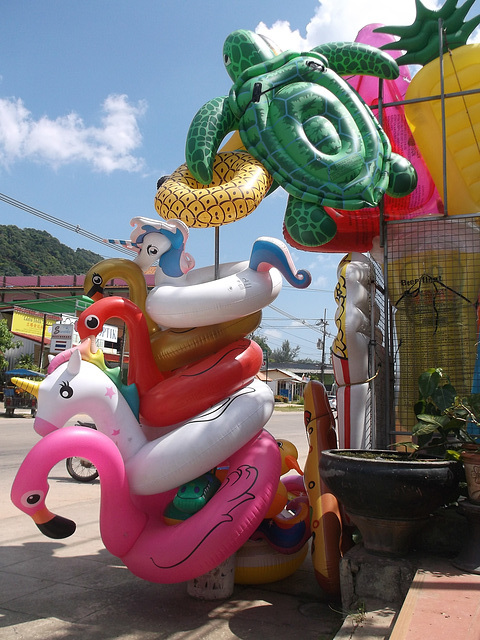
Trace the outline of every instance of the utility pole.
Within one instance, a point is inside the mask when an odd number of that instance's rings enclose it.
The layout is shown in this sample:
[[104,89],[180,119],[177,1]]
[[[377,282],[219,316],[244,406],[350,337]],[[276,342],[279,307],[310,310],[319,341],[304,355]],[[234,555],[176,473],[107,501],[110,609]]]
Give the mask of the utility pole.
[[324,309],[324,318],[318,321],[316,325],[322,327],[322,338],[317,341],[317,348],[321,349],[322,353],[321,362],[321,381],[324,385],[325,377],[325,348],[326,336],[327,328],[328,324],[326,319],[327,309]]

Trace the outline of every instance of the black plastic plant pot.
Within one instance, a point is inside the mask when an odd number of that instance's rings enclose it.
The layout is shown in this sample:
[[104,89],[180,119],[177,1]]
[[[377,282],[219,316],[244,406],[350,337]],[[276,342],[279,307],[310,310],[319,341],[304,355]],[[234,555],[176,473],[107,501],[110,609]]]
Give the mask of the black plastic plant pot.
[[399,556],[407,554],[412,547],[415,535],[428,521],[429,516],[438,508],[456,498],[463,466],[458,462],[435,459],[412,459],[408,453],[376,450],[327,450],[322,452],[320,463],[320,474],[322,479],[343,506],[360,531],[365,548],[371,552],[383,555]]

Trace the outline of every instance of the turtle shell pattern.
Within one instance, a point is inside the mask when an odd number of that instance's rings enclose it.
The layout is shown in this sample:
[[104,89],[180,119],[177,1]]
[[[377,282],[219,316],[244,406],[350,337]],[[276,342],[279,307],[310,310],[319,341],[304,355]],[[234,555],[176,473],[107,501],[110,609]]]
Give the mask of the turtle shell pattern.
[[186,157],[190,171],[201,181],[209,180],[214,156],[222,139],[231,130],[238,129],[245,149],[264,165],[274,179],[290,195],[286,216],[289,233],[306,235],[308,226],[314,235],[308,242],[323,243],[335,235],[335,224],[323,210],[324,206],[345,210],[354,210],[377,205],[384,194],[394,182],[390,180],[392,152],[389,140],[367,105],[338,74],[361,73],[387,78],[398,77],[398,67],[393,58],[373,47],[359,43],[333,43],[322,45],[306,53],[288,51],[275,55],[273,50],[265,49],[252,54],[252,32],[237,31],[230,35],[225,44],[224,55],[227,68],[235,80],[228,97],[219,98],[204,105],[193,119],[187,138]]

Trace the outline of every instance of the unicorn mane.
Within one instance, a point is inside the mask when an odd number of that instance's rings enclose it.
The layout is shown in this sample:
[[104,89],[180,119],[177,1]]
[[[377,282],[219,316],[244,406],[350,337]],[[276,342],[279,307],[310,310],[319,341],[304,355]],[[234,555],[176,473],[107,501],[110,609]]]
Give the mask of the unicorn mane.
[[189,230],[187,226],[180,220],[173,219],[168,221],[162,220],[154,220],[142,217],[134,217],[130,223],[132,226],[136,225],[132,232],[130,237],[132,246],[136,247],[140,252],[145,236],[151,233],[159,233],[167,238],[171,244],[170,248],[159,258],[159,266],[167,276],[174,277],[179,277],[183,275],[193,268],[195,264],[193,257],[185,251],[185,245],[188,238]]

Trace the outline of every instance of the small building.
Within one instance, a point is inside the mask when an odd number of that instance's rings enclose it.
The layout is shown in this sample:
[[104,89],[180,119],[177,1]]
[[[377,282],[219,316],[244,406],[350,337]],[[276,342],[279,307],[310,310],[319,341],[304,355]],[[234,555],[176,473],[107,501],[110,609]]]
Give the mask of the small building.
[[296,397],[303,397],[303,389],[306,383],[301,377],[290,371],[277,368],[269,368],[268,372],[264,369],[259,372],[257,376],[259,379],[265,381],[272,390],[275,396],[282,396],[287,399],[288,402],[292,402]]
[[[303,391],[310,378],[321,379],[322,373],[322,366],[318,364],[290,362],[288,363],[272,363],[267,369],[264,365],[257,376],[260,380],[265,381],[272,390],[274,394],[284,396],[290,403],[296,397],[303,397]],[[333,390],[334,384],[333,368],[331,364],[325,364],[323,370],[324,384],[326,389],[330,394]]]

